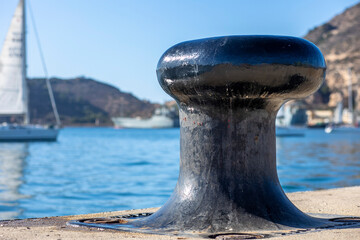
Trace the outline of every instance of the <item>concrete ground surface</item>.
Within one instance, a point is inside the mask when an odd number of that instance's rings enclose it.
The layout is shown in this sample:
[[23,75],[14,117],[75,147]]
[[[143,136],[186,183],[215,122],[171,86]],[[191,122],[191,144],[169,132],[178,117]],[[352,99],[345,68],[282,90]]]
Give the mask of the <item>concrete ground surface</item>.
[[[70,226],[66,223],[71,220],[89,218],[106,217],[124,215],[135,213],[149,212],[156,211],[156,208],[148,209],[133,210],[82,215],[55,217],[32,219],[0,221],[0,240],[23,240],[42,239],[49,240],[86,239],[95,240],[124,239],[135,240],[139,239],[160,240],[164,239],[175,240],[183,240],[200,239],[195,237],[181,236],[172,236],[148,234],[134,233],[83,227],[76,227]],[[299,192],[287,194],[290,199],[298,208],[307,213],[316,214],[328,214],[343,215],[360,216],[360,186],[317,191]],[[270,239],[354,239],[360,239],[360,224],[351,225],[347,228],[334,228],[322,230],[298,231],[282,231],[283,235],[270,233]],[[218,236],[217,240],[231,240],[246,239],[239,236],[229,236]],[[265,231],[259,234],[267,234]]]

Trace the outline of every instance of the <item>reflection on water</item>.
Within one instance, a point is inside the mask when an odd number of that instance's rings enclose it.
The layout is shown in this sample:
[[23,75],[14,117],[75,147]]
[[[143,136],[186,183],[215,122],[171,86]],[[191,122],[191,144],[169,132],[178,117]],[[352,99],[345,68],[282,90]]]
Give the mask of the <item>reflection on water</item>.
[[[118,130],[107,128],[66,128],[61,131],[58,142],[46,143],[0,143],[0,219],[23,218],[66,215],[160,206],[168,199],[174,188],[178,177],[179,157],[179,129],[124,129]],[[321,130],[305,130],[305,137],[277,138],[277,152],[278,170],[280,181],[286,192],[321,189],[356,185],[360,185],[360,136],[355,134],[326,134]]]
[[0,203],[1,201],[0,210],[0,219],[8,219],[15,218],[21,214],[22,208],[19,204],[19,200],[26,197],[18,191],[23,181],[23,172],[26,158],[28,154],[28,145],[25,143],[1,143],[0,146]]
[[335,134],[327,134],[320,130],[307,130],[304,138],[277,138],[277,149],[278,171],[280,180],[286,192],[323,189],[356,185],[360,185],[360,134],[339,133]]

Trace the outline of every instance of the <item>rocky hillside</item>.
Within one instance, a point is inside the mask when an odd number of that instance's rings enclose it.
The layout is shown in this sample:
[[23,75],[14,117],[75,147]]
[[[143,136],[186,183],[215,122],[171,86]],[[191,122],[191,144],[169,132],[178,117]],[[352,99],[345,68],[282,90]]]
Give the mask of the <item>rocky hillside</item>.
[[358,111],[360,108],[360,94],[360,11],[360,3],[347,9],[342,13],[336,16],[328,22],[312,30],[304,37],[317,45],[324,54],[327,64],[326,82],[316,95],[309,98],[308,102],[312,104],[325,104],[331,107],[336,105],[338,101],[343,100],[345,108],[348,104],[348,83],[350,78],[353,88],[354,103]]
[[[79,78],[63,80],[64,79],[52,78],[51,82],[60,117],[64,125],[89,124],[93,124],[98,121],[103,125],[111,125],[111,117],[115,116],[150,117],[157,105],[149,102],[140,100],[131,94],[122,92],[118,89],[112,86],[91,79],[83,78]],[[30,110],[31,122],[36,123],[53,123],[54,119],[48,93],[45,83],[45,79],[29,79],[28,83],[30,95]]]
[[[357,110],[360,111],[360,3],[343,12],[326,23],[310,31],[304,38],[309,40],[314,43],[320,48],[324,55],[327,63],[327,70],[326,81],[316,94],[310,97],[306,100],[308,108],[334,107],[338,101],[343,101],[345,108],[348,104],[348,83],[350,78],[353,88],[354,104]],[[125,93],[114,87],[91,79],[81,78],[70,79],[64,80],[55,78],[51,80],[60,116],[65,125],[82,124],[94,124],[97,119],[102,125],[111,125],[111,117],[115,116],[150,117],[157,105],[139,99],[129,93]],[[51,107],[44,79],[29,79],[31,119],[33,123],[54,122],[54,118]]]

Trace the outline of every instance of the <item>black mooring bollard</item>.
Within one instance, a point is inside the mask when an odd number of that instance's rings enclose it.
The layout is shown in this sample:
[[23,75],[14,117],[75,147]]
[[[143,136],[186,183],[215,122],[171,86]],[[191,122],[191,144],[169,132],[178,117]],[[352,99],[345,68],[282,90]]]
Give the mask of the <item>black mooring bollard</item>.
[[163,89],[176,100],[180,108],[180,143],[180,175],[175,189],[171,197],[162,208],[150,216],[127,222],[124,227],[133,230],[138,229],[145,231],[168,231],[198,233],[215,233],[319,227],[328,224],[328,220],[313,218],[303,213],[292,204],[284,193],[277,176],[276,163],[275,120],[277,111],[286,100],[304,98],[317,90],[323,81],[326,67],[324,59],[318,48],[310,42],[299,38],[278,36],[231,36],[204,39],[180,43],[167,50],[160,60],[157,69],[158,80]]
[[157,72],[159,82],[163,89],[176,100],[180,108],[180,175],[174,192],[166,204],[154,214],[135,225],[186,231],[219,232],[318,226],[324,222],[304,214],[293,205],[284,194],[278,179],[276,167],[276,154],[275,121],[277,111],[286,100],[306,97],[318,89],[323,81],[326,67],[324,59],[319,49],[311,43],[300,38],[272,36],[232,36],[197,40],[181,43],[167,50],[158,63]]

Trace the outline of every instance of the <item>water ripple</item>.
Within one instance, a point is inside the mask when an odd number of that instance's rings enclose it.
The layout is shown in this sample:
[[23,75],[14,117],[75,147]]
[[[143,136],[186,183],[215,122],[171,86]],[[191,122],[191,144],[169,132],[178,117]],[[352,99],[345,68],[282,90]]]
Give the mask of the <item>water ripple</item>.
[[[147,129],[143,130],[129,129],[116,130],[109,128],[66,128],[61,131],[58,142],[50,143],[14,143],[10,144],[0,143],[0,219],[39,217],[88,213],[160,206],[168,199],[174,188],[178,177],[179,157],[179,129]],[[360,185],[360,137],[356,135],[326,135],[323,131],[313,130],[308,130],[305,137],[295,138],[277,138],[277,157],[279,178],[286,192],[321,189],[356,185]]]

